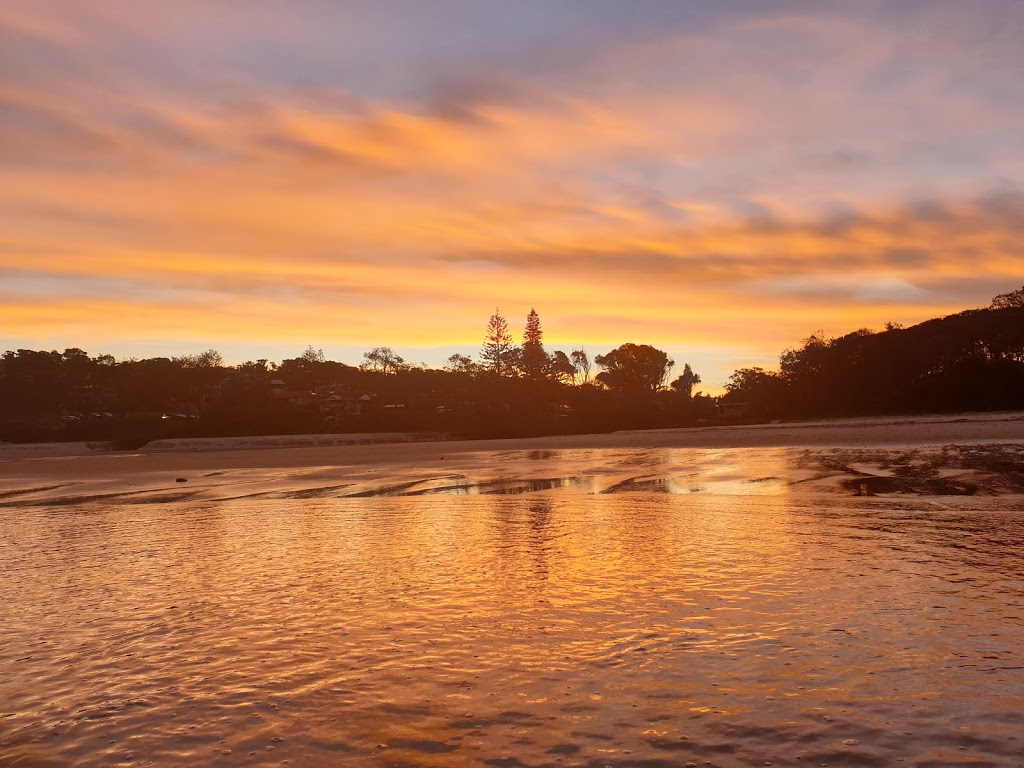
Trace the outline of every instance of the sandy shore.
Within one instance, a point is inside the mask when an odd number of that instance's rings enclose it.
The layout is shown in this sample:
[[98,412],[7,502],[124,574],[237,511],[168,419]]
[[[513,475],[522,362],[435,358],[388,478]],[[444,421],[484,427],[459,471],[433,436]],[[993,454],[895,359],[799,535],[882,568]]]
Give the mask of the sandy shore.
[[272,447],[261,447],[259,438],[217,439],[213,450],[197,450],[197,441],[160,441],[135,452],[96,451],[83,444],[71,444],[48,455],[42,447],[0,446],[0,484],[21,483],[30,478],[59,481],[120,477],[137,473],[180,473],[263,468],[344,467],[430,464],[483,452],[674,448],[698,448],[709,449],[795,447],[878,448],[902,446],[934,446],[1024,442],[1024,412],[856,419],[744,426],[710,426],[701,428],[654,430],[502,440],[317,444],[324,436],[277,438],[265,438]]

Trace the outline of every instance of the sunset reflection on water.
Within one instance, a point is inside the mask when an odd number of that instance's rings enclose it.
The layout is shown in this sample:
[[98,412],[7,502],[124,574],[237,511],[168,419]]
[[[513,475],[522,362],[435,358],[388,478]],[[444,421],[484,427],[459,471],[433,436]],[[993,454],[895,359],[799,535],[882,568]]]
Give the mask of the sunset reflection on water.
[[518,495],[287,499],[19,509],[0,518],[0,602],[5,630],[0,648],[0,765],[464,765],[533,766],[818,765],[1018,765],[1024,700],[1023,525],[1012,502],[995,499],[873,499],[658,493],[587,494],[566,488]]

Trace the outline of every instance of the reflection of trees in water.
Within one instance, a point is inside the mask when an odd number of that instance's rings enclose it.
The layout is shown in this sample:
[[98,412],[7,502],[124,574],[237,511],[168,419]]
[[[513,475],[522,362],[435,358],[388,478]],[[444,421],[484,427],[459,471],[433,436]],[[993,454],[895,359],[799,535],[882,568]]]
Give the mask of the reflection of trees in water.
[[554,534],[552,501],[548,498],[539,498],[526,505],[495,502],[493,518],[497,539],[495,549],[498,555],[501,575],[519,589],[533,582],[547,580],[549,572],[549,551]]
[[529,522],[532,533],[530,550],[533,560],[533,572],[537,578],[546,580],[548,576],[548,547],[551,538],[550,527],[552,512],[551,502],[547,499],[539,499],[531,503],[528,508]]
[[530,523],[531,528],[537,533],[541,534],[547,529],[552,513],[550,500],[545,499],[542,499],[531,502],[529,507]]
[[[576,477],[562,478],[528,478],[522,479],[504,478],[475,482],[460,482],[435,486],[419,487],[445,478],[430,478],[423,480],[417,480],[346,494],[346,498],[394,496],[459,495],[517,495],[562,488],[580,483],[582,478]],[[307,497],[294,493],[286,498],[303,498]]]
[[680,553],[692,540],[693,531],[687,530],[681,534],[677,524],[680,516],[679,508],[668,494],[646,495],[613,496],[609,500],[608,509],[614,521],[613,527],[616,533],[616,541],[610,545],[609,556],[617,563],[616,568],[626,571],[642,573],[655,562],[658,569],[676,570]]
[[553,450],[532,450],[525,452],[525,454],[527,459],[533,461],[544,461],[553,459],[557,456],[558,452]]

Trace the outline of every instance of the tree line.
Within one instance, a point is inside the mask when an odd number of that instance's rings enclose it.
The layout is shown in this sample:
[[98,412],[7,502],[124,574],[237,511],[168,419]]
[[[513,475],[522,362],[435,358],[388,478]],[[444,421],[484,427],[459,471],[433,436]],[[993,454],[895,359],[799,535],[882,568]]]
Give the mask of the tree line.
[[370,348],[358,366],[331,360],[312,345],[296,357],[275,363],[265,358],[228,366],[216,349],[185,356],[118,360],[109,355],[92,356],[77,347],[58,352],[18,349],[0,355],[0,442],[57,439],[114,439],[134,445],[159,437],[297,433],[330,431],[430,430],[466,437],[492,437],[683,425],[714,409],[710,398],[694,398],[693,388],[701,379],[687,363],[679,377],[668,382],[675,363],[665,352],[646,344],[626,344],[592,358],[585,349],[547,352],[539,314],[531,309],[518,344],[506,320],[497,309],[487,323],[479,355],[454,354],[439,369],[410,363],[388,346]]
[[454,354],[439,369],[410,363],[388,346],[369,349],[358,366],[332,360],[311,346],[298,356],[275,363],[263,358],[228,366],[216,349],[185,356],[119,360],[73,348],[61,352],[21,349],[0,355],[0,441],[110,438],[132,446],[158,437],[302,433],[324,431],[436,431],[469,438],[531,435],[684,426],[740,419],[748,421],[817,417],[1024,408],[1024,288],[994,297],[990,306],[928,321],[909,328],[890,323],[881,331],[862,329],[834,338],[816,332],[780,355],[778,369],[738,368],[725,383],[726,395],[713,400],[695,389],[702,379],[687,363],[674,379],[675,362],[663,351],[650,345],[629,343],[593,357],[584,349],[546,351],[539,313],[531,309],[518,342],[498,309],[488,320],[478,355]]

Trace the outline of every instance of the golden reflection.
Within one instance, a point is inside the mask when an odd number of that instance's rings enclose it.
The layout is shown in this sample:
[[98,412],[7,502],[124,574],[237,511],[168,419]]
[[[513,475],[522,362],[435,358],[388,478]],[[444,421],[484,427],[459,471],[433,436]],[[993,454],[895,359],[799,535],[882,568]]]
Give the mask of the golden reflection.
[[[1015,748],[1000,726],[1018,715],[1010,704],[1024,695],[1012,670],[1024,625],[1007,618],[1023,575],[1018,556],[1024,529],[1000,499],[963,498],[941,510],[928,500],[857,498],[825,493],[748,494],[741,491],[747,479],[799,476],[801,455],[777,450],[613,450],[469,454],[443,468],[477,484],[576,473],[607,489],[627,477],[707,477],[708,492],[584,492],[576,484],[512,494],[309,497],[310,490],[416,487],[416,480],[441,477],[433,466],[393,467],[386,473],[346,467],[219,474],[203,480],[222,497],[231,484],[274,488],[275,497],[112,505],[109,496],[62,506],[24,506],[0,519],[0,593],[7,635],[0,649],[0,696],[7,706],[4,728],[9,754],[25,757],[42,736],[70,763],[116,763],[127,742],[173,766],[205,761],[241,766],[253,749],[296,764],[383,765],[399,762],[438,766],[513,756],[534,765],[560,755],[583,761],[620,753],[636,760],[675,759],[725,744],[744,762],[762,758],[766,734],[792,754],[839,763],[855,738],[883,764],[908,753],[907,740],[890,741],[877,719],[939,739],[953,720],[986,737],[966,745],[977,757],[999,762]],[[55,733],[47,726],[70,714],[78,724]],[[930,715],[913,708],[927,697]]]

